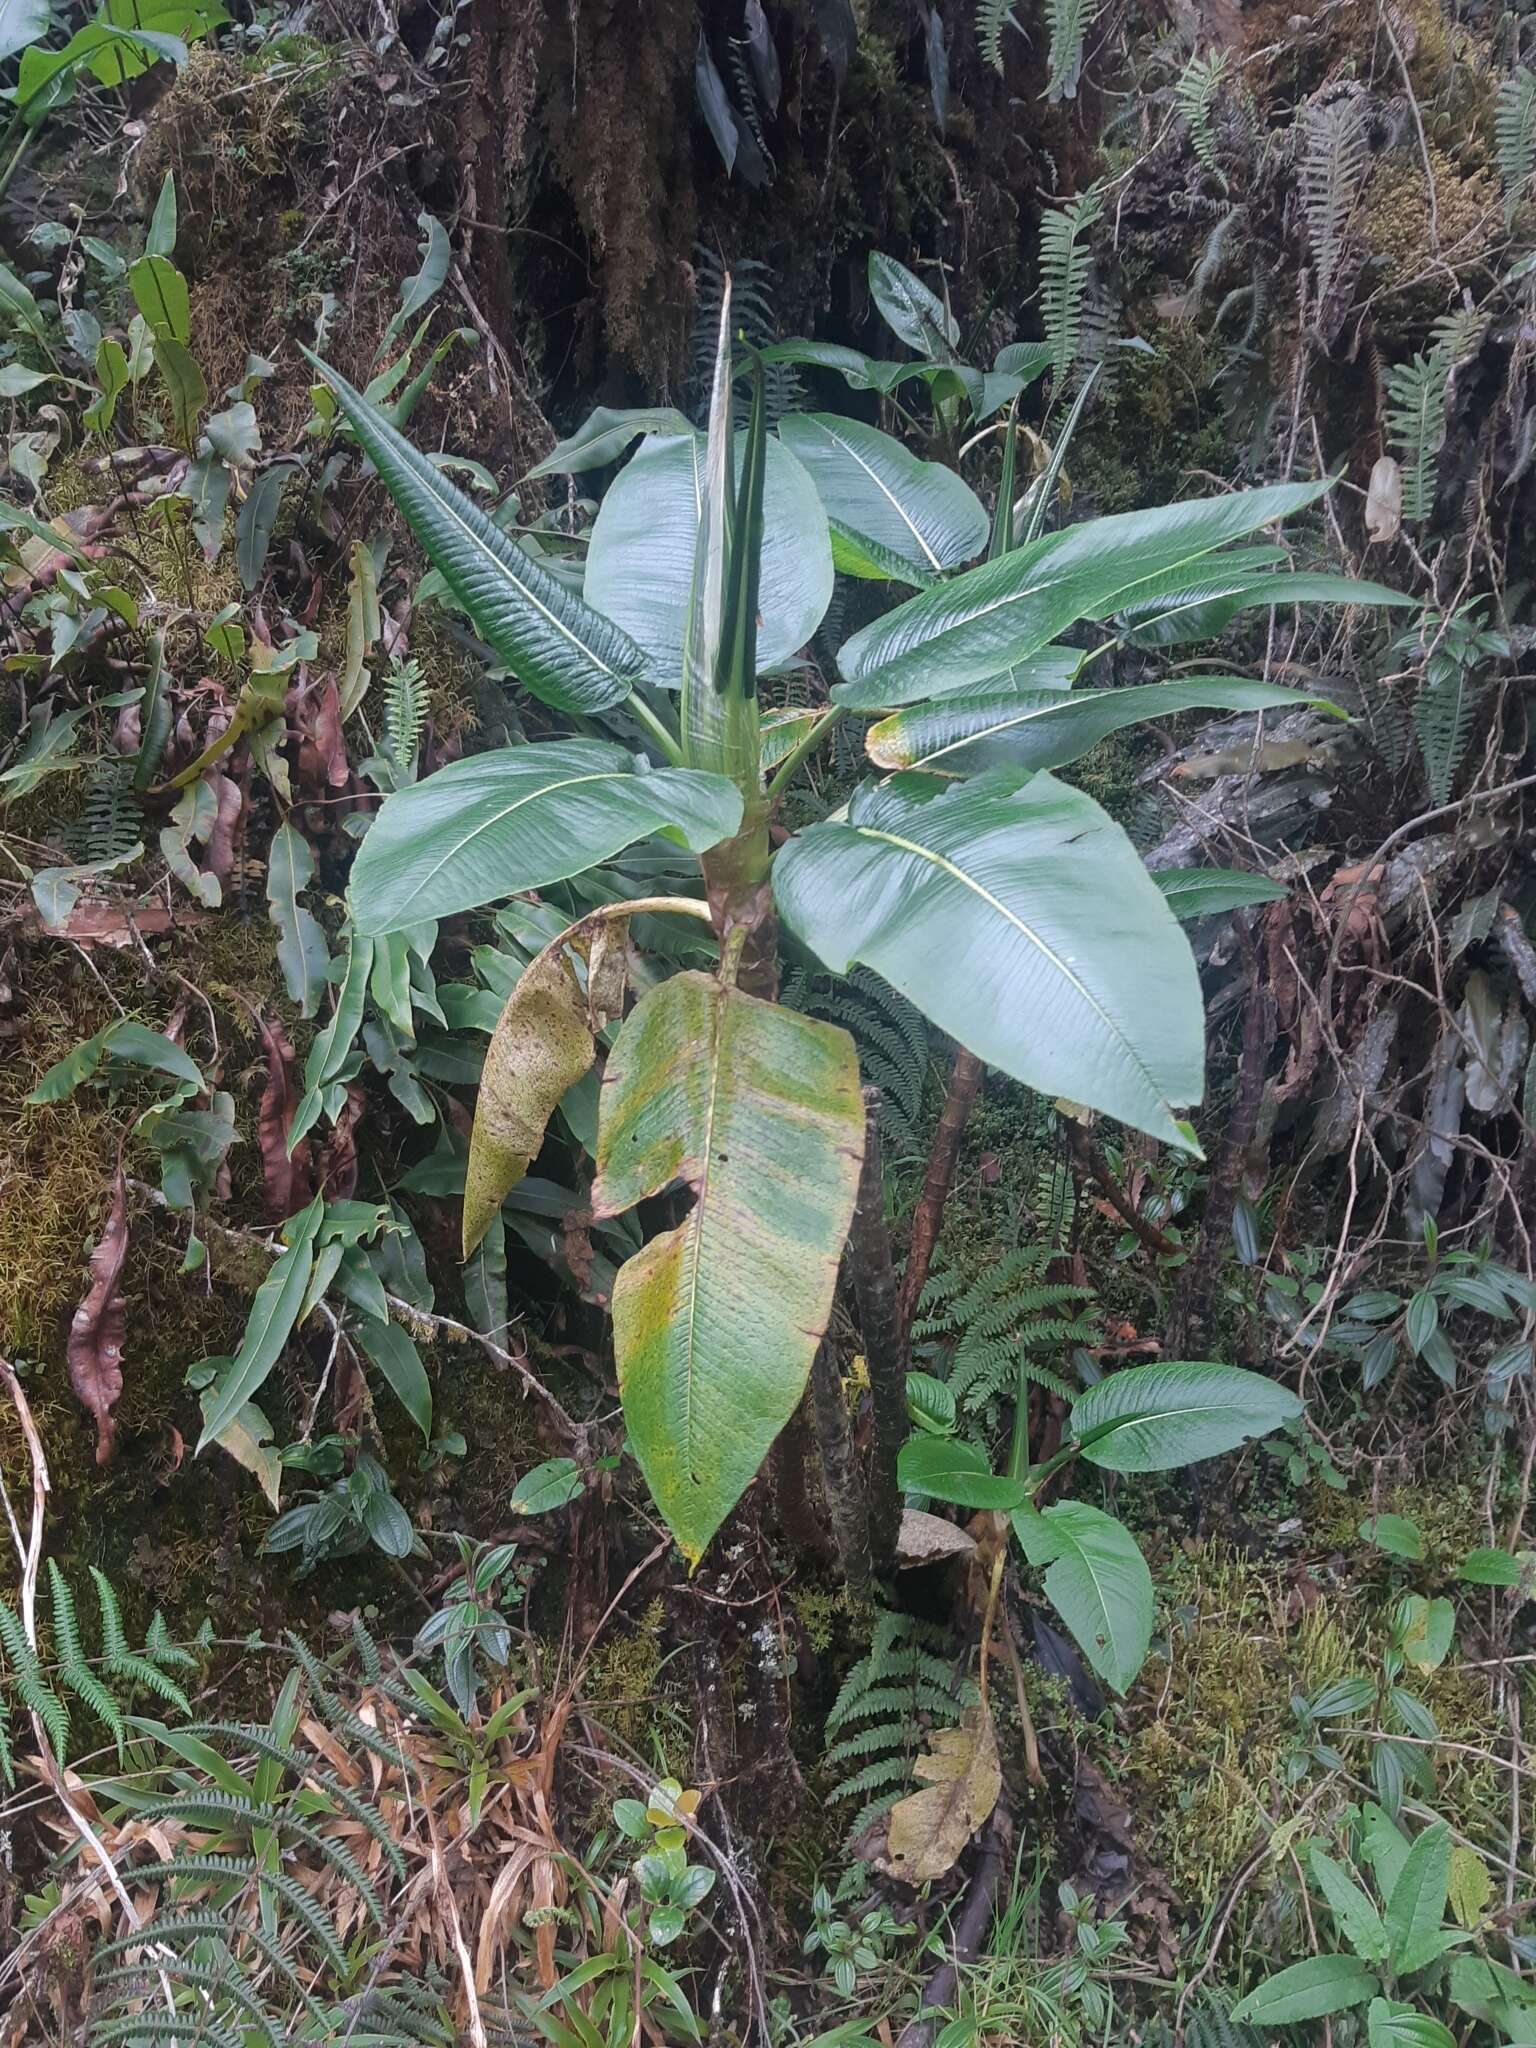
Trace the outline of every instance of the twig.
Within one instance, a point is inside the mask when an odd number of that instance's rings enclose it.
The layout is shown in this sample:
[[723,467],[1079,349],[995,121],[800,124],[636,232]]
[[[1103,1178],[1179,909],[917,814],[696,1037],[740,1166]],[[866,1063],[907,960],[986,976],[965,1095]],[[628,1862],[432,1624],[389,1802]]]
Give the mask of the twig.
[[962,1047],[957,1052],[932,1147],[922,1191],[913,1217],[908,1256],[903,1275],[898,1306],[901,1330],[909,1332],[926,1281],[941,1227],[944,1209],[954,1180],[964,1128],[980,1084],[983,1062]]
[[874,1428],[874,1454],[869,1493],[869,1546],[879,1569],[887,1570],[892,1562],[900,1523],[900,1496],[897,1483],[897,1458],[907,1432],[905,1383],[907,1370],[906,1319],[898,1303],[885,1205],[880,1119],[882,1092],[874,1087],[864,1089],[865,1149],[846,1257],[857,1303],[871,1394]]
[[1070,1146],[1082,1172],[1091,1178],[1114,1210],[1144,1245],[1159,1256],[1182,1256],[1185,1249],[1140,1213],[1115,1177],[1101,1150],[1095,1146],[1082,1126],[1071,1120],[1068,1126]]

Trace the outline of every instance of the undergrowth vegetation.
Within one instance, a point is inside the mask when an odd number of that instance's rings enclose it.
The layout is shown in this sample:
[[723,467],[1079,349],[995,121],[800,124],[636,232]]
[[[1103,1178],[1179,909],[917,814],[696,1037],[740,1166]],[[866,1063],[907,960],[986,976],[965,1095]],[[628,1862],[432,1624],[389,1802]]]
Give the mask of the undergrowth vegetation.
[[1507,2048],[1536,2039],[1533,1725],[1536,957],[1529,551],[1536,482],[1536,71],[1521,11],[1446,0],[1358,8],[1044,0],[524,0],[290,9],[235,0],[12,0],[0,6],[0,1479],[0,2042],[139,2048],[748,2042],[774,2048]]

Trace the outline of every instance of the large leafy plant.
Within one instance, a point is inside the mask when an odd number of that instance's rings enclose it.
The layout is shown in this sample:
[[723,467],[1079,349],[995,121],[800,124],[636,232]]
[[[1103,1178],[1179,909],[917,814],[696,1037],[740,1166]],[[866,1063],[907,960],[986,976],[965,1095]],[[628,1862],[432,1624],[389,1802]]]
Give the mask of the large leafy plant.
[[[697,1559],[797,1404],[828,1318],[865,1132],[855,1046],[843,1030],[776,1004],[781,931],[838,974],[864,964],[974,1053],[1020,1081],[1190,1147],[1183,1114],[1203,1093],[1203,1011],[1194,961],[1171,908],[1120,828],[1087,796],[1051,775],[1118,726],[1192,707],[1256,709],[1298,702],[1298,692],[1225,674],[1112,692],[1079,685],[1109,645],[1171,645],[1210,633],[1245,607],[1311,600],[1388,601],[1392,593],[1335,579],[1287,575],[1278,546],[1237,544],[1318,499],[1325,484],[1286,485],[1140,512],[1016,541],[1012,432],[993,518],[963,480],[866,424],[805,412],[768,431],[761,359],[733,353],[726,299],[706,433],[666,411],[598,414],[549,464],[582,469],[641,445],[604,496],[590,536],[581,595],[464,496],[355,389],[321,366],[335,400],[457,603],[520,687],[579,730],[462,760],[389,797],[361,845],[350,885],[356,946],[592,872],[652,837],[697,855],[703,894],[636,897],[616,883],[532,961],[511,993],[487,1056],[465,1188],[466,1255],[538,1152],[548,1120],[611,1033],[595,1138],[594,1217],[610,1219],[683,1185],[692,1205],[623,1264],[611,1294],[619,1378],[630,1439],[658,1505],[688,1556]],[[836,565],[917,591],[842,645],[830,705],[778,715],[763,712],[758,678],[804,646],[827,611]],[[868,746],[880,769],[838,812],[773,846],[769,819],[800,766],[841,720],[878,715]],[[719,948],[714,967],[656,976],[624,1016],[629,919],[707,919]],[[1096,651],[1065,642],[1099,623],[1109,628]],[[751,397],[739,429],[734,396],[745,378]]]

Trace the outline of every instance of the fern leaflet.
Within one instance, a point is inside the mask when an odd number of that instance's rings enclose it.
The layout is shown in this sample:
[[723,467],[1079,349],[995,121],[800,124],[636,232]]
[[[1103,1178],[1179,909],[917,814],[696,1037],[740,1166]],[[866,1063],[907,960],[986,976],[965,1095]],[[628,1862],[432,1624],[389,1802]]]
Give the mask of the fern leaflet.
[[1226,190],[1228,181],[1218,162],[1212,112],[1226,73],[1230,52],[1224,48],[1203,58],[1193,57],[1175,85],[1175,98],[1189,130],[1191,144],[1200,163]]
[[1496,152],[1505,195],[1506,222],[1510,222],[1527,195],[1531,176],[1536,167],[1536,74],[1523,64],[1500,82],[1496,103],[1495,128]]
[[1083,238],[1102,213],[1102,195],[1093,187],[1045,216],[1041,222],[1039,254],[1042,315],[1046,340],[1051,347],[1053,370],[1059,384],[1077,359],[1081,338],[1084,300],[1090,276],[1091,254]]
[[964,1708],[976,1700],[976,1687],[939,1654],[945,1640],[941,1629],[905,1614],[883,1611],[876,1620],[869,1651],[847,1674],[825,1725],[829,1739],[856,1722],[865,1725],[831,1743],[822,1762],[834,1774],[844,1765],[867,1759],[847,1777],[840,1777],[829,1797],[836,1802],[858,1799],[862,1802],[849,1831],[850,1840],[901,1797],[910,1782],[912,1765],[931,1728],[956,1725]]
[[1046,96],[1051,101],[1075,98],[1080,80],[1086,38],[1099,12],[1100,0],[1045,0],[1045,12],[1050,34]]
[[1359,94],[1343,94],[1326,101],[1314,101],[1304,108],[1300,122],[1302,149],[1299,182],[1308,238],[1313,256],[1317,301],[1325,300],[1337,274],[1350,222],[1370,166],[1365,99]]

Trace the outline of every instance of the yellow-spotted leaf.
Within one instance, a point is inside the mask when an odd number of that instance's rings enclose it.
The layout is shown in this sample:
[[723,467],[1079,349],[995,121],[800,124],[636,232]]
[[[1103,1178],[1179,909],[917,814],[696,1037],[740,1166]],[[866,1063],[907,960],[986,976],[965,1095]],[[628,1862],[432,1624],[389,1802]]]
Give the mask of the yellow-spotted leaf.
[[856,1050],[842,1029],[748,996],[706,974],[688,971],[659,984],[639,1001],[615,1041],[600,1093],[594,1216],[612,1217],[681,1180],[695,1197],[687,1216],[632,1257],[618,1273],[612,1300],[619,1383],[630,1438],[653,1497],[687,1557],[696,1562],[798,1403],[832,1306],[838,1263],[854,1204],[864,1131]]
[[480,1243],[510,1189],[523,1177],[541,1145],[548,1122],[565,1091],[588,1074],[596,1055],[586,1004],[561,940],[535,957],[523,973],[503,1008],[486,1054],[466,1170],[463,1216],[463,1252],[466,1260]]

